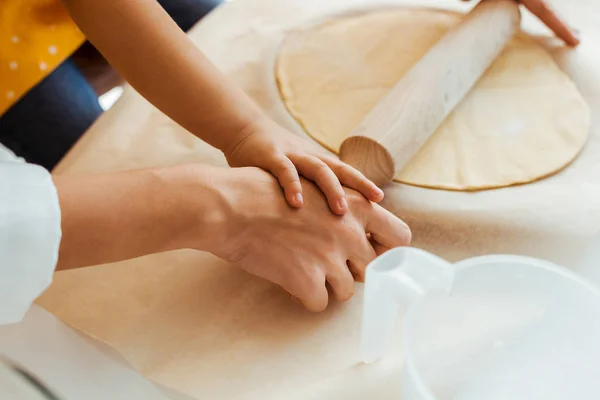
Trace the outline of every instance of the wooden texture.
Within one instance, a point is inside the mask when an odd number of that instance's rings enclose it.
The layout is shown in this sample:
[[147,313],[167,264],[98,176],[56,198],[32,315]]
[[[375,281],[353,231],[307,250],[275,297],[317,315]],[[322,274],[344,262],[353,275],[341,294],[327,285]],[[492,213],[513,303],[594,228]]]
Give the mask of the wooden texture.
[[465,18],[461,24],[447,34],[391,89],[389,93],[359,124],[342,144],[340,150],[341,159],[358,169],[379,186],[390,183],[396,173],[405,166],[471,89],[493,62],[518,30],[520,22],[520,13],[517,3],[512,0],[488,0],[478,4]]

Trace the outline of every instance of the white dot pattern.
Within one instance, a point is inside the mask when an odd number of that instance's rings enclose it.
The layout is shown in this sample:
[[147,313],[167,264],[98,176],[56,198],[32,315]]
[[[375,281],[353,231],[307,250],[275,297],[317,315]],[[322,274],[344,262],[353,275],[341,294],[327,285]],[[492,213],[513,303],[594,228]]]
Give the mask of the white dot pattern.
[[[84,35],[75,29],[76,25],[73,21],[49,14],[41,19],[34,10],[38,6],[34,6],[28,3],[56,3],[58,0],[13,0],[15,4],[24,3],[22,7],[16,5],[15,14],[16,26],[1,26],[4,18],[4,2],[12,0],[0,0],[0,52],[3,56],[0,60],[0,116],[27,92],[45,78],[68,57],[79,46],[85,41]],[[30,24],[33,32],[26,29]],[[13,15],[6,15],[11,19]]]

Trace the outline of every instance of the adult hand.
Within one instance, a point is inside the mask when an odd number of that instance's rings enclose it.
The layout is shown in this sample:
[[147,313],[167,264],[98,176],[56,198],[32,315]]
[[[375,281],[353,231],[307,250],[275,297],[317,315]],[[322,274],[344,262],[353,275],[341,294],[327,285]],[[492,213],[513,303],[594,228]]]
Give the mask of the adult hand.
[[299,209],[290,207],[281,195],[281,188],[273,176],[257,168],[239,168],[223,171],[219,181],[219,189],[228,210],[222,242],[215,254],[235,264],[250,273],[276,283],[300,301],[310,311],[320,311],[327,307],[329,297],[328,288],[333,298],[343,301],[351,298],[354,292],[354,280],[363,281],[366,266],[380,253],[389,248],[408,245],[411,239],[410,230],[405,223],[378,205],[368,200],[356,190],[344,189],[349,211],[342,216],[331,213],[321,191],[311,182],[300,179],[306,203]]
[[366,266],[378,255],[389,248],[410,244],[411,234],[406,224],[356,191],[346,189],[349,211],[342,217],[331,212],[320,189],[307,180],[301,181],[305,195],[305,206],[299,209],[289,206],[281,194],[281,189],[275,177],[259,168],[224,169],[198,164],[74,177],[54,176],[62,214],[62,238],[57,269],[67,269],[108,263],[158,252],[187,248],[209,251],[253,274],[278,284],[303,303],[309,310],[320,311],[326,307],[329,298],[328,287],[335,299],[348,300],[354,293],[354,280],[363,280]]
[[318,146],[307,140],[293,134],[269,119],[264,117],[244,129],[224,152],[229,164],[234,167],[255,166],[271,172],[278,180],[285,193],[285,198],[292,207],[301,207],[304,203],[300,176],[315,182],[325,195],[332,211],[337,214],[342,215],[348,211],[348,202],[342,185],[353,189],[361,193],[368,199],[376,203],[383,199],[384,194],[378,187],[357,170],[334,157],[328,155]]
[[[567,45],[575,47],[579,44],[579,39],[573,30],[563,21],[559,17],[545,0],[516,0],[520,3],[539,19],[550,29],[555,33],[557,37],[564,41]],[[471,1],[469,0],[461,0],[464,1]]]

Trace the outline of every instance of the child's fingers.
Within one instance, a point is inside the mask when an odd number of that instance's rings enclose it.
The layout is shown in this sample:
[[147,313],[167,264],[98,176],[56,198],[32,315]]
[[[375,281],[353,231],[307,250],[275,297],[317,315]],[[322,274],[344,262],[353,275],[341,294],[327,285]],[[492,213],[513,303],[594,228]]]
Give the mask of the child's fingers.
[[328,165],[337,176],[341,183],[341,184],[358,191],[371,201],[376,202],[383,200],[384,194],[382,190],[378,188],[375,184],[365,177],[361,172],[337,159],[326,156],[321,156],[320,159]]
[[[568,45],[575,47],[580,43],[579,39],[573,30],[567,26],[567,24],[559,18],[559,17],[547,3],[545,0],[516,0],[522,4],[534,15],[550,29],[560,39]],[[461,0],[467,2],[471,0]]]
[[316,183],[318,187],[322,190],[326,197],[332,211],[337,214],[342,215],[348,210],[348,205],[345,197],[345,193],[338,178],[328,165],[319,159],[311,155],[304,154],[292,155],[289,157],[296,167],[300,174]]
[[299,207],[303,206],[302,187],[300,181],[298,172],[293,162],[288,157],[280,157],[275,160],[274,165],[270,166],[269,170],[278,180],[284,191],[287,202],[293,207]]
[[564,41],[568,46],[576,46],[579,44],[579,40],[571,29],[564,23],[547,3],[545,0],[521,0],[520,2],[533,14],[543,22],[549,28],[555,33],[557,37]]

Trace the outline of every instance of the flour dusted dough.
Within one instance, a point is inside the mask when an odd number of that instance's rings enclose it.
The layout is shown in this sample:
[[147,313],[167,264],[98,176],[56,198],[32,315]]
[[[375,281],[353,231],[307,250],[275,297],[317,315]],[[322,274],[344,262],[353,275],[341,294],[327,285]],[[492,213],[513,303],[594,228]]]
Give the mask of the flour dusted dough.
[[[540,45],[524,34],[519,34],[473,89],[405,168],[394,178],[401,182],[418,186],[456,190],[473,190],[506,186],[534,181],[557,171],[569,164],[584,146],[590,126],[589,109],[574,84]],[[293,34],[283,43],[276,66],[276,74],[281,96],[288,110],[314,139],[336,153],[341,143],[358,123],[401,77],[454,25],[460,21],[460,15],[435,10],[415,9],[395,9],[335,18],[317,26]]]

